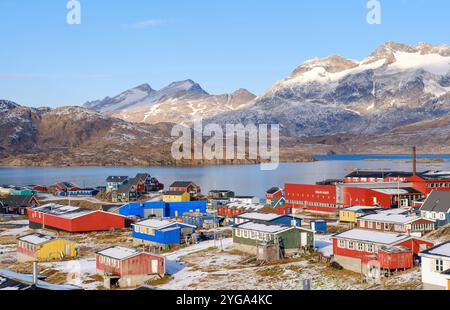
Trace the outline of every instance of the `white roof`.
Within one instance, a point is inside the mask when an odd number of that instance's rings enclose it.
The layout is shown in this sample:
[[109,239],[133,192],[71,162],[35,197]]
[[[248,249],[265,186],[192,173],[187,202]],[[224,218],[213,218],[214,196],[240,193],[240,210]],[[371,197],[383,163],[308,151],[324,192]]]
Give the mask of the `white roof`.
[[159,219],[149,219],[136,223],[136,225],[144,226],[154,228],[163,228],[165,227],[173,224],[176,223],[171,221]]
[[138,250],[119,246],[115,246],[100,251],[96,253],[105,256],[112,257],[112,258],[121,260],[135,255],[141,252]]
[[241,229],[245,229],[269,233],[276,233],[287,230],[288,230],[294,227],[290,227],[278,225],[270,225],[257,223],[251,222],[247,222],[236,227],[236,228]]
[[379,244],[383,244],[388,245],[395,244],[404,240],[410,238],[410,236],[404,234],[388,233],[368,230],[358,229],[355,229],[347,231],[333,236],[336,238],[348,239],[360,241],[365,241]]
[[38,234],[31,234],[21,237],[17,238],[21,241],[24,241],[35,245],[39,245],[55,239],[55,237],[46,235]]
[[32,211],[36,211],[65,218],[69,218],[69,219],[93,213],[98,211],[80,207],[74,206],[69,206],[52,203],[41,206],[32,209]]
[[428,251],[429,254],[436,255],[445,256],[450,257],[450,242],[447,242]]
[[225,205],[225,207],[231,208],[235,208],[249,210],[258,210],[263,208],[266,206],[259,204],[253,204],[243,203],[239,201],[234,201],[236,202],[231,202]]
[[267,213],[249,212],[251,213],[245,213],[238,216],[240,218],[248,219],[253,220],[270,221],[280,217],[280,215]]
[[381,207],[369,206],[350,206],[352,207],[348,207],[341,210],[348,211],[354,211],[365,210],[369,210],[373,209],[375,210],[380,208]]
[[395,195],[400,194],[400,195],[404,194],[408,194],[409,192],[407,190],[400,188],[401,189],[395,188],[386,188],[384,189],[373,189],[373,190],[384,194],[391,195]]
[[401,213],[406,213],[407,211],[400,209],[397,209],[393,210],[387,210],[379,212],[379,213],[367,215],[359,218],[358,220],[363,220],[378,221],[383,222],[398,223],[402,224],[410,222],[414,220],[420,219],[420,217],[418,216],[412,216],[407,214],[403,214]]

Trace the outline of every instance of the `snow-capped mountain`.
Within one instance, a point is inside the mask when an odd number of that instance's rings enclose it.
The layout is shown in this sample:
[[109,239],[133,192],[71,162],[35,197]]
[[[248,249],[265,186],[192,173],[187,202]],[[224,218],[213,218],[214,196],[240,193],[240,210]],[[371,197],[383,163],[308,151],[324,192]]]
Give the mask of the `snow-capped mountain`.
[[220,122],[232,122],[279,123],[286,135],[307,136],[330,134],[338,132],[363,133],[382,133],[398,127],[433,118],[450,114],[450,46],[444,45],[435,47],[428,44],[421,44],[414,47],[398,43],[386,43],[377,49],[365,59],[361,61],[350,60],[335,55],[324,58],[317,58],[306,62],[294,70],[290,76],[276,83],[264,94],[242,109],[214,117],[211,121]]
[[132,122],[156,123],[165,122],[169,122],[180,124],[189,124],[198,119],[212,117],[219,114],[235,110],[252,101],[256,96],[244,89],[240,89],[231,94],[217,95],[211,95],[202,89],[200,85],[190,80],[175,82],[158,91],[152,89],[148,84],[144,84],[124,92],[115,97],[86,103],[83,107]]

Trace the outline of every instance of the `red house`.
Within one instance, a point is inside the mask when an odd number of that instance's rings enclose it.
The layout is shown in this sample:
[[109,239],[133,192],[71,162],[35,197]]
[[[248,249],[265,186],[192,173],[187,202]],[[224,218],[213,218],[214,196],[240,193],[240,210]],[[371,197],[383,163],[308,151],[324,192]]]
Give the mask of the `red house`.
[[49,204],[42,206],[28,209],[29,227],[33,229],[40,229],[44,228],[70,232],[82,232],[105,231],[113,229],[122,229],[126,227],[130,224],[124,216],[112,213],[73,206],[66,206],[55,204]]
[[134,249],[117,246],[113,246],[102,250],[96,253],[96,265],[97,273],[103,276],[106,288],[123,287],[132,287],[140,285],[156,276],[163,276],[165,273],[165,257],[160,255],[141,251]]
[[192,197],[196,197],[201,194],[201,189],[198,185],[191,181],[177,181],[173,183],[172,183],[169,188],[168,192],[185,192],[189,193]]
[[374,265],[384,270],[407,269],[412,267],[413,263],[413,257],[417,257],[418,253],[433,246],[433,243],[414,236],[402,234],[382,232],[359,229],[354,229],[337,234],[332,237],[333,243],[333,250],[334,260],[346,269],[356,272],[366,274],[370,271]]
[[271,204],[273,200],[277,197],[282,197],[283,195],[283,191],[281,188],[277,187],[273,187],[266,191],[265,197],[266,199],[266,204]]
[[60,192],[75,191],[80,190],[80,187],[72,183],[68,182],[62,182],[55,184],[55,186],[58,192]]
[[428,171],[414,175],[407,179],[407,181],[412,183],[413,187],[425,194],[430,194],[434,190],[450,190],[450,172],[442,171]]

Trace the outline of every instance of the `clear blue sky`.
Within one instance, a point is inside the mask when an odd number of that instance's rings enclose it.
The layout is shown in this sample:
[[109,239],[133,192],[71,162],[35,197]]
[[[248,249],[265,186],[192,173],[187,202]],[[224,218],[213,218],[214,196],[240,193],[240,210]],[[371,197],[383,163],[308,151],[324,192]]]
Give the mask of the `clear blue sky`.
[[156,90],[173,81],[191,78],[200,84],[209,93],[227,93],[243,86],[259,95],[276,81],[286,76],[303,61],[318,56],[340,54],[353,59],[361,59],[384,41],[397,41],[412,44],[424,41],[434,44],[450,43],[450,0],[382,0],[382,25],[370,25],[366,23],[366,0],[129,0],[80,0],[82,8],[82,24],[73,26],[66,23],[67,0],[0,0],[0,98],[12,100],[30,106],[56,106],[81,104],[87,101],[114,95],[126,89],[147,82]]

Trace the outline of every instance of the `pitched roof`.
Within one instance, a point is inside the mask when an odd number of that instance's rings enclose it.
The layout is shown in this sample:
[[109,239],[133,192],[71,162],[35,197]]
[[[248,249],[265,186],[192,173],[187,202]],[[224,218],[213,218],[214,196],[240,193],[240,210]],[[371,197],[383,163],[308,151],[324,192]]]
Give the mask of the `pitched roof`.
[[132,225],[136,225],[148,227],[156,229],[161,229],[166,228],[175,224],[178,225],[183,226],[194,227],[195,229],[195,226],[184,223],[180,223],[180,222],[166,220],[160,219],[153,219],[151,218],[134,224]]
[[426,211],[443,212],[447,213],[450,212],[450,191],[438,191],[434,190],[428,197],[425,201],[423,205],[420,209],[422,211]]
[[294,226],[277,225],[261,223],[251,222],[245,222],[247,223],[240,224],[235,226],[234,228],[236,228],[250,230],[261,232],[270,233],[278,233],[289,230],[295,228]]
[[377,213],[368,215],[358,218],[358,220],[377,221],[390,223],[394,223],[405,224],[410,222],[413,221],[421,219],[421,217],[417,216],[413,216],[408,214],[408,211],[400,209],[397,209],[393,210],[389,210],[381,211]]
[[148,178],[151,178],[151,175],[147,173],[139,173],[137,174],[136,174],[135,178],[139,180],[144,181]]
[[277,187],[273,187],[266,191],[267,194],[273,194],[277,192],[282,190],[281,188]]
[[421,254],[428,254],[433,255],[446,257],[450,258],[450,241],[447,241],[447,242],[440,244],[421,252]]
[[400,242],[410,238],[410,236],[403,234],[391,233],[374,231],[370,230],[357,229],[353,229],[340,233],[336,234],[331,238],[339,238],[352,240],[359,241],[363,241],[375,243],[380,244],[389,245],[396,244]]
[[143,252],[135,249],[118,246],[112,246],[105,249],[99,251],[96,253],[103,256],[107,256],[116,259],[123,260],[141,253]]
[[[122,184],[118,187],[117,192],[122,193],[127,193],[133,190],[133,186],[136,185],[131,182],[127,182],[129,183],[123,184]],[[131,181],[133,179],[129,180]]]
[[445,171],[429,170],[431,171],[426,171],[422,173],[418,174],[418,176],[425,180],[450,180],[450,171]]
[[189,186],[194,183],[191,181],[177,181],[173,183],[169,186],[171,187],[182,188],[184,188]]
[[29,243],[35,245],[40,245],[56,239],[55,237],[47,235],[36,233],[34,234],[30,234],[17,238],[18,240]]
[[126,180],[127,178],[128,180],[128,176],[108,176],[106,180],[108,182],[122,182]]
[[244,213],[237,216],[240,218],[252,220],[265,221],[271,221],[280,217],[280,215],[271,213],[251,212],[247,213]]
[[31,207],[31,201],[33,197],[32,195],[27,195],[23,196],[19,195],[12,195],[5,198],[0,199],[0,201],[4,206],[13,207]]

